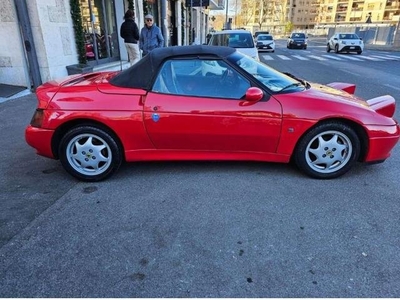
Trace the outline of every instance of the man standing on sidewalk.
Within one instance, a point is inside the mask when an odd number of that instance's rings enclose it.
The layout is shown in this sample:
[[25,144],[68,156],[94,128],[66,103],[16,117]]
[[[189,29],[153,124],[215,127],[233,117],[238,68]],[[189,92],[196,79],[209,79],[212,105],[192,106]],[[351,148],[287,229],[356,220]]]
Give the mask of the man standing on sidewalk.
[[139,42],[140,48],[143,52],[143,56],[147,55],[149,52],[156,48],[160,48],[164,46],[164,39],[161,32],[160,28],[158,27],[154,24],[154,20],[152,15],[149,14],[145,16],[145,26],[141,29],[140,38]]
[[140,58],[140,54],[138,45],[139,35],[139,30],[137,25],[134,19],[134,14],[132,10],[127,10],[124,17],[125,21],[121,24],[120,34],[124,41],[129,57],[129,61],[131,66],[138,62]]

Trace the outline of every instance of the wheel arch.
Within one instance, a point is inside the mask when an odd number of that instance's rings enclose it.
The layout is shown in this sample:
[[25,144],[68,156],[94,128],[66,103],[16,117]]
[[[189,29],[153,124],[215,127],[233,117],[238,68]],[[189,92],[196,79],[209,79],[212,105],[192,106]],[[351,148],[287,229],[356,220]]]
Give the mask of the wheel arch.
[[51,147],[53,154],[56,159],[59,159],[59,155],[58,151],[59,145],[63,136],[72,128],[79,126],[93,126],[103,130],[113,137],[120,148],[123,155],[125,161],[125,153],[124,149],[123,144],[117,134],[108,126],[98,121],[90,119],[75,119],[64,123],[56,129],[51,142]]
[[317,126],[318,126],[325,123],[334,122],[345,124],[354,129],[359,139],[360,143],[360,151],[358,160],[361,162],[364,161],[367,154],[369,145],[368,140],[368,136],[366,131],[364,127],[358,123],[352,120],[341,118],[327,118],[329,119],[324,119],[319,121],[309,128],[300,136],[295,145],[294,150],[291,155],[291,161],[293,161],[294,153],[297,151],[298,145],[303,137],[310,131]]

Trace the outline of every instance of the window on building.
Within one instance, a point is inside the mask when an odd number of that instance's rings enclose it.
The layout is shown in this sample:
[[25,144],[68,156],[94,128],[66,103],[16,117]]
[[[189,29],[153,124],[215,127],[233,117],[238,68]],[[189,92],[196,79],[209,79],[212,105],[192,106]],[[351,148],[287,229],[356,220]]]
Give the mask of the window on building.
[[116,22],[114,0],[80,0],[80,7],[82,16],[82,20],[85,39],[86,54],[89,64],[96,64],[120,59],[119,58],[119,48],[118,39],[119,33]]

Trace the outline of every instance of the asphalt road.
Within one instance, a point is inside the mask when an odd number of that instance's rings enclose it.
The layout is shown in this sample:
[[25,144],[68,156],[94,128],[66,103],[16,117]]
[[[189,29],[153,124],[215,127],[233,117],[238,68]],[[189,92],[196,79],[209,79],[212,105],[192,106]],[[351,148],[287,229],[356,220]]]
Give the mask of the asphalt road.
[[[58,162],[39,157],[25,143],[23,133],[36,105],[36,96],[30,95],[0,104],[0,124],[2,143],[0,150],[0,297],[287,297],[400,297],[400,216],[400,148],[396,147],[392,156],[383,164],[367,166],[361,164],[341,178],[327,181],[314,180],[304,176],[292,166],[268,163],[198,162],[164,163],[138,163],[126,165],[109,180],[99,183],[81,183],[68,176]],[[308,50],[289,50],[282,46],[270,55],[275,57],[267,63],[281,70],[289,71],[308,80],[324,83],[332,81],[357,82],[356,94],[368,98],[390,93],[400,101],[399,59],[378,61],[305,60],[297,59],[291,55],[317,56],[326,54],[320,44],[310,45]],[[359,57],[386,54],[366,51]],[[399,120],[399,108],[395,114]]]

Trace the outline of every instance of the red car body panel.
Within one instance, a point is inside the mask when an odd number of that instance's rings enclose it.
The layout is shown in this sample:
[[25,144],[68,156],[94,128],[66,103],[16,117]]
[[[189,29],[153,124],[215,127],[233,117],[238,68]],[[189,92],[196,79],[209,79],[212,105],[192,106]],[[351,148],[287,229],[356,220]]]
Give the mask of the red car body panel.
[[[280,104],[273,98],[269,101],[256,103],[251,106],[240,106],[237,101],[228,101],[224,99],[213,99],[197,97],[195,101],[188,101],[188,97],[183,96],[163,95],[149,93],[146,98],[144,109],[144,123],[148,133],[157,149],[238,152],[268,152],[275,153],[279,142],[282,116]],[[156,112],[160,120],[156,122],[151,117]]]

